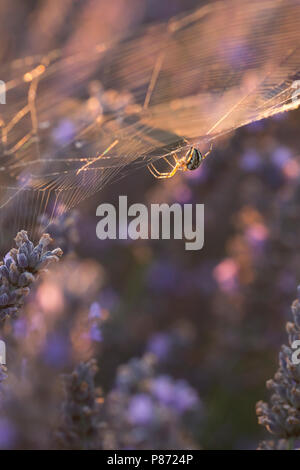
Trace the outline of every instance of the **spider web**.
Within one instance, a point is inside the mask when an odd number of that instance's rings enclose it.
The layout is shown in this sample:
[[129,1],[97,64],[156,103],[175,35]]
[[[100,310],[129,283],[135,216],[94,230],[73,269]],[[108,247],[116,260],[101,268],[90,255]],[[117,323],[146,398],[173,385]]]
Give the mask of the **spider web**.
[[49,53],[16,60],[0,68],[0,78],[6,82],[6,105],[0,105],[0,220],[3,238],[22,228],[30,229],[33,237],[38,217],[47,211],[52,216],[61,214],[101,189],[106,184],[116,178],[125,166],[145,165],[176,152],[181,155],[192,145],[202,149],[222,135],[249,123],[286,111],[297,108],[300,102],[294,87],[300,68],[300,2],[293,0],[257,0],[245,1],[227,0],[223,2],[212,2],[188,14],[176,17],[167,22],[149,26],[127,37],[94,46],[70,55],[62,48]]

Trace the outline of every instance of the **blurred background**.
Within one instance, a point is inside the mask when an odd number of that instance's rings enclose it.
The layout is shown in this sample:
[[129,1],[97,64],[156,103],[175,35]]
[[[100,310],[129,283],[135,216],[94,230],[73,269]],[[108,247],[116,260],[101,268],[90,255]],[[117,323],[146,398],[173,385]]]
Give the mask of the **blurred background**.
[[[134,359],[142,361],[150,357],[155,361],[155,374],[152,379],[163,394],[159,399],[176,417],[178,429],[183,429],[183,436],[170,436],[170,428],[165,427],[163,437],[170,447],[184,445],[207,449],[254,449],[266,432],[258,427],[254,403],[267,397],[265,382],[276,371],[279,346],[286,341],[284,326],[290,315],[290,309],[300,278],[299,246],[300,242],[300,158],[299,133],[300,111],[293,111],[248,125],[217,141],[209,158],[194,172],[181,173],[168,180],[155,180],[145,167],[126,173],[126,177],[104,187],[101,192],[86,200],[56,224],[52,223],[47,229],[66,255],[33,289],[19,318],[4,327],[3,336],[8,341],[7,362],[13,384],[23,377],[21,391],[13,398],[0,422],[0,447],[5,448],[48,448],[53,446],[47,429],[54,428],[61,398],[58,378],[60,373],[69,373],[78,362],[96,357],[99,369],[95,378],[105,399],[119,386],[120,368]],[[201,1],[116,0],[109,3],[103,0],[32,1],[2,0],[0,6],[1,62],[50,50],[62,41],[71,51],[78,44],[94,44],[154,21],[164,21],[174,15],[201,5]],[[184,249],[184,241],[119,240],[101,241],[96,238],[96,207],[103,202],[118,204],[118,196],[128,195],[128,203],[205,203],[205,242],[203,250],[190,252]],[[153,403],[146,400],[144,388],[139,386],[122,410],[133,429],[136,425],[144,434],[123,445],[128,448],[142,447],[153,448],[158,445],[150,431],[152,419],[147,414]],[[170,404],[176,394],[174,387],[180,387],[179,404]],[[48,221],[40,220],[41,231]]]

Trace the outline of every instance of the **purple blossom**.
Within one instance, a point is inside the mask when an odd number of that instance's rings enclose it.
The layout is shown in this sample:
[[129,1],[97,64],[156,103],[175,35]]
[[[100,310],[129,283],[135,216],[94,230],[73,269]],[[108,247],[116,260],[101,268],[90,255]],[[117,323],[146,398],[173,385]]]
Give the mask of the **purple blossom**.
[[147,394],[141,393],[132,397],[129,403],[128,410],[128,418],[131,423],[137,425],[145,425],[152,421],[153,417],[153,413],[154,409],[152,400]]
[[292,154],[290,149],[286,147],[279,147],[273,152],[272,156],[272,160],[275,164],[277,166],[280,168],[283,168],[287,162],[291,159]]
[[15,320],[13,324],[13,332],[16,339],[20,339],[25,338],[28,332],[27,327],[27,322],[25,318],[19,318]]
[[260,167],[261,163],[261,158],[259,154],[254,150],[252,149],[248,149],[242,156],[240,162],[240,166],[243,170],[252,172],[256,170]]
[[163,359],[167,357],[170,351],[171,345],[171,339],[169,335],[164,333],[158,333],[156,334],[155,334],[149,339],[147,347],[147,351],[152,353],[156,355],[159,359]]
[[70,143],[75,137],[76,134],[76,130],[74,124],[68,119],[64,119],[62,120],[61,120],[58,126],[53,130],[52,135],[53,138],[55,142],[59,145],[66,145]]
[[175,408],[180,412],[184,412],[193,408],[199,405],[199,399],[196,393],[186,382],[182,380],[183,381],[177,381],[175,385],[174,390],[173,403]]
[[153,380],[151,384],[151,390],[156,399],[166,406],[174,408],[177,412],[182,413],[188,410],[193,408],[199,404],[199,400],[197,394],[184,380],[176,381],[177,382],[172,381],[170,377],[166,376],[159,376]]
[[102,309],[99,303],[97,302],[93,302],[90,307],[89,312],[89,319],[100,319],[102,316]]
[[46,267],[54,261],[58,261],[62,255],[62,251],[58,248],[51,251],[47,250],[48,245],[53,241],[48,234],[43,234],[36,246],[30,241],[26,231],[22,230],[16,236],[15,241],[17,248],[13,248],[5,256],[0,272],[0,317],[2,322],[8,317],[14,317],[24,302],[26,296],[29,294],[31,286],[38,276],[39,271],[45,270]]
[[69,350],[69,346],[67,341],[65,337],[55,334],[51,334],[48,338],[44,347],[43,354],[44,359],[45,363],[55,367],[57,366],[61,367],[64,365],[68,364],[70,351]]
[[162,403],[166,405],[168,405],[172,404],[173,397],[174,393],[174,385],[170,378],[169,377],[164,375],[165,376],[159,376],[152,381],[151,386],[151,390],[154,396]]
[[94,324],[93,324],[90,329],[90,337],[92,341],[100,342],[103,340],[103,336],[101,330],[98,325]]

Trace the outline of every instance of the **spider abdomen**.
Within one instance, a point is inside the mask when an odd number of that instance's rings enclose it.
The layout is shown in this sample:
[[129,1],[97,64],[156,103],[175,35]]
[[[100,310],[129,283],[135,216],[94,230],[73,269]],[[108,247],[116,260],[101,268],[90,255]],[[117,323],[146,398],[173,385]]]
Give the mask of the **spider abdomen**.
[[191,154],[190,153],[189,158],[188,162],[186,166],[188,170],[195,170],[200,166],[202,159],[202,154],[195,148],[193,148],[190,150]]

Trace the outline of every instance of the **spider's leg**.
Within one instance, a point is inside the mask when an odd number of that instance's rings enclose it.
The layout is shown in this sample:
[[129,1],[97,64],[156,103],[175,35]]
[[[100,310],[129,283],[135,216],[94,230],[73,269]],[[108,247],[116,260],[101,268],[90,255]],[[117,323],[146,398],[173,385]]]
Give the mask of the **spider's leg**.
[[213,147],[213,146],[212,142],[208,151],[203,157],[204,160],[211,152]]
[[[166,175],[170,173],[168,172],[162,172],[158,170],[154,164],[155,163],[150,163],[148,166],[149,171],[153,174],[154,171],[157,175]],[[172,165],[167,158],[168,157],[163,157],[164,160],[171,166],[172,170],[173,170],[177,163],[177,161],[176,159],[175,165]]]
[[[165,176],[170,174],[172,172],[162,172],[157,169],[153,163],[151,163],[148,165],[148,169],[152,175],[156,177],[156,178],[160,176]],[[172,168],[174,168],[173,165]]]
[[173,167],[173,165],[171,164],[167,158],[168,157],[163,157],[163,158],[169,165],[169,167],[170,165],[172,169]]
[[163,157],[165,161],[169,164],[170,167],[171,165],[172,170],[177,163],[177,160],[175,160],[175,165],[174,165],[169,161],[167,157]]
[[179,157],[178,159],[177,153],[171,154],[172,158],[173,157],[176,164],[179,162]]
[[147,167],[150,172],[153,176],[157,177],[159,172],[158,171],[156,167],[155,167],[153,163],[150,163]]
[[153,163],[152,163],[148,165],[148,168],[151,174],[156,178],[160,179],[165,178],[169,178],[173,176],[177,171],[179,166],[177,164],[174,166],[172,171],[168,172],[161,172],[155,167]]
[[178,170],[179,169],[179,165],[176,164],[171,172],[167,173],[160,173],[158,177],[158,179],[164,179],[173,177]]

